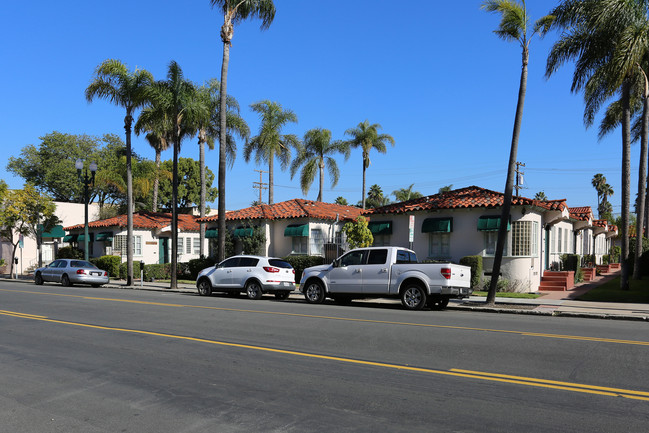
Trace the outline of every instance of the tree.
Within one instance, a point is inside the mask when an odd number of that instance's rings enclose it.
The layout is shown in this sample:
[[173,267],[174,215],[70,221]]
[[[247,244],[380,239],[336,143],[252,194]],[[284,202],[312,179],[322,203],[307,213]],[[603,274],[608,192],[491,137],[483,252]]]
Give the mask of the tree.
[[[367,208],[371,208],[370,209],[384,206],[390,204],[389,197],[384,196],[381,187],[377,184],[373,184],[370,188],[368,192],[367,197],[365,201]],[[359,202],[359,207],[361,204]]]
[[[177,196],[176,200],[179,208],[188,208],[201,205],[202,185],[200,179],[200,173],[201,169],[200,162],[193,159],[180,157],[177,164],[178,175]],[[160,206],[171,210],[173,198],[173,190],[172,179],[161,179],[160,186]],[[211,202],[215,201],[218,195],[217,189],[212,186],[216,175],[209,168],[205,167],[205,198],[207,202]],[[162,170],[171,172],[173,169],[173,160],[166,160],[161,165]]]
[[629,250],[630,164],[631,121],[632,108],[644,88],[644,78],[638,67],[646,57],[648,49],[647,1],[602,0],[565,0],[550,13],[556,17],[553,25],[563,32],[552,48],[547,60],[546,73],[548,77],[567,61],[574,60],[575,66],[571,91],[578,92],[583,90],[585,99],[584,122],[587,127],[591,126],[600,107],[613,96],[619,95],[619,100],[610,105],[607,114],[600,128],[600,137],[610,131],[610,127],[619,120],[622,132],[622,206],[620,232],[622,269],[619,287],[624,290],[629,290],[627,261]]
[[170,289],[177,289],[177,273],[178,257],[177,253],[178,217],[177,213],[178,187],[178,161],[182,140],[191,134],[191,125],[196,124],[196,118],[203,117],[206,109],[196,97],[196,90],[192,83],[185,79],[181,68],[175,61],[171,61],[168,67],[167,80],[154,82],[150,89],[148,95],[148,101],[151,106],[164,112],[171,122],[171,134],[173,146],[172,181],[172,198],[171,207],[172,219],[171,226],[172,237],[171,278]]
[[224,14],[224,23],[221,28],[221,37],[223,44],[223,54],[221,76],[219,121],[221,134],[220,133],[218,183],[219,196],[218,205],[218,261],[223,260],[225,255],[225,235],[226,231],[225,216],[226,209],[225,194],[226,149],[227,145],[226,140],[227,123],[226,110],[227,80],[230,48],[234,29],[234,24],[250,18],[257,18],[262,20],[261,29],[268,29],[275,16],[275,7],[272,0],[210,0],[211,5],[218,7]]
[[402,202],[423,197],[423,194],[417,191],[413,191],[414,184],[412,184],[407,188],[402,188],[398,190],[393,191],[392,195],[394,195],[397,202]]
[[513,186],[519,138],[526,92],[530,43],[533,36],[538,33],[542,35],[548,30],[553,18],[549,16],[545,16],[536,21],[531,32],[529,30],[530,25],[525,2],[519,3],[514,0],[488,0],[483,2],[482,7],[486,11],[500,14],[502,20],[494,33],[503,40],[518,42],[522,50],[522,64],[516,111],[513,130],[502,211],[492,272],[492,278],[486,302],[492,306],[495,302],[495,298],[507,231],[507,224],[509,220],[513,190]]
[[603,174],[599,173],[596,173],[591,181],[592,186],[596,189],[597,195],[598,210],[601,202],[602,194],[602,186],[606,183],[606,179]]
[[107,99],[112,103],[125,109],[126,113],[124,120],[124,125],[126,136],[126,155],[128,208],[127,209],[127,278],[126,285],[130,287],[133,283],[133,224],[131,154],[131,135],[134,111],[143,106],[146,101],[146,94],[153,81],[153,77],[147,70],[140,70],[130,71],[126,65],[119,60],[109,59],[101,63],[96,69],[94,78],[85,91],[86,99],[90,102],[96,98]]
[[541,192],[537,192],[534,198],[536,200],[543,201],[547,201],[548,199],[544,191],[539,191]]
[[362,248],[371,246],[374,240],[371,232],[368,226],[368,220],[364,217],[359,215],[354,222],[348,222],[343,226],[342,230],[345,235],[348,244],[351,249],[358,248]]
[[254,152],[256,164],[268,163],[269,177],[269,197],[268,204],[273,204],[274,174],[274,159],[279,158],[281,170],[285,170],[289,166],[291,154],[291,148],[299,147],[299,139],[293,134],[281,134],[281,130],[288,123],[297,123],[297,117],[291,109],[284,110],[279,103],[265,100],[251,104],[251,109],[260,115],[261,123],[258,135],[252,138],[244,147],[244,160],[249,162]]
[[453,188],[453,184],[452,184],[439,188],[438,193],[440,194],[446,192],[448,192],[452,191]]
[[351,147],[361,147],[362,151],[363,165],[362,171],[363,175],[362,184],[362,208],[365,209],[366,177],[366,170],[369,166],[371,162],[369,156],[372,149],[376,150],[380,153],[386,153],[387,149],[386,145],[389,143],[394,146],[395,141],[389,134],[379,134],[378,132],[381,128],[380,124],[370,124],[368,120],[357,124],[357,127],[348,129],[345,134],[352,137],[348,142]]
[[[201,191],[200,208],[200,217],[206,217],[206,201],[207,195],[206,184],[205,149],[206,143],[210,151],[214,149],[215,140],[220,136],[220,84],[215,78],[197,89],[197,98],[206,108],[203,112],[203,117],[199,116],[195,119],[196,123],[190,127],[197,136],[199,148],[200,178]],[[226,138],[226,159],[231,169],[236,157],[236,144],[234,136],[247,140],[249,136],[249,128],[246,122],[239,114],[239,105],[233,97],[227,96],[226,105],[227,109],[226,118],[227,129]],[[205,236],[205,225],[201,223],[200,232],[200,256],[204,255],[203,247]]]
[[32,184],[26,184],[22,190],[6,190],[6,184],[2,181],[0,189],[6,191],[3,195],[0,210],[0,237],[8,240],[13,245],[10,272],[13,276],[14,259],[20,236],[32,237],[36,239],[40,258],[41,238],[40,233],[53,229],[60,221],[55,214],[56,206],[50,197],[40,194]]
[[300,181],[302,192],[306,196],[314,180],[317,172],[319,176],[319,193],[316,201],[321,202],[323,198],[324,170],[327,168],[331,182],[331,189],[335,187],[339,179],[339,170],[336,161],[330,155],[338,153],[342,153],[347,161],[350,153],[349,145],[346,142],[338,141],[331,142],[331,131],[327,129],[317,128],[305,132],[303,144],[298,146],[298,154],[290,166],[291,180],[301,167],[301,172]]
[[337,197],[334,203],[336,204],[348,206],[349,205],[347,199],[341,196]]

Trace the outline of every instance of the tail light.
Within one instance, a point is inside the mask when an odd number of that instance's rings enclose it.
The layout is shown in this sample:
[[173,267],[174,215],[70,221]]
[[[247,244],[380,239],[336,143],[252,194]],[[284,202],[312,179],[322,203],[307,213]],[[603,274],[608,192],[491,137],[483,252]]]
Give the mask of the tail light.
[[292,269],[292,273],[295,274],[295,269]]
[[449,279],[451,278],[451,268],[442,268],[440,272],[443,277],[448,280]]
[[76,274],[86,274],[85,270],[83,269],[78,269],[76,272]]
[[281,271],[278,269],[279,268],[266,266],[262,268],[267,272],[272,273],[278,273]]

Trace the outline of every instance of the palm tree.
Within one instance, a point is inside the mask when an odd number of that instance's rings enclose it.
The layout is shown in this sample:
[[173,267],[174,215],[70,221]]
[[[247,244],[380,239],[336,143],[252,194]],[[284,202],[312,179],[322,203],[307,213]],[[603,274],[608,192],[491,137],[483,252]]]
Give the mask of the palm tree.
[[151,106],[164,113],[172,125],[171,132],[173,147],[172,192],[172,213],[171,234],[172,240],[171,279],[170,288],[174,290],[177,286],[177,259],[178,251],[177,246],[178,224],[177,206],[178,198],[178,157],[182,141],[186,136],[191,135],[191,125],[195,124],[197,118],[205,115],[206,107],[202,105],[196,96],[196,90],[192,83],[184,78],[181,67],[173,60],[168,66],[167,80],[154,82],[148,95]]
[[221,37],[223,44],[223,56],[221,74],[220,101],[220,116],[219,121],[221,134],[220,138],[218,180],[218,253],[217,257],[219,261],[225,258],[225,215],[226,209],[225,195],[226,149],[227,143],[225,134],[227,130],[226,107],[227,83],[227,77],[229,62],[229,54],[235,23],[251,18],[257,18],[262,20],[261,29],[268,29],[273,20],[275,13],[275,7],[272,0],[210,0],[211,5],[220,8],[224,15],[224,23],[221,28]]
[[601,192],[602,186],[606,183],[606,179],[603,174],[599,173],[596,173],[591,181],[592,185],[596,190],[597,194],[598,209],[601,202],[602,193]]
[[407,188],[402,188],[398,190],[393,191],[392,195],[394,195],[397,202],[402,202],[407,201],[413,199],[420,198],[424,195],[417,191],[413,191],[414,184],[412,184]]
[[534,198],[536,200],[543,201],[547,201],[548,199],[544,191],[539,191],[541,192],[537,192]]
[[[622,173],[621,258],[622,268],[620,287],[624,290],[629,290],[627,259],[629,251],[630,168],[631,116],[632,108],[644,85],[638,65],[642,65],[649,47],[646,17],[648,5],[646,1],[604,0],[565,0],[550,13],[556,17],[555,26],[563,31],[560,38],[553,47],[547,61],[546,76],[550,76],[565,62],[572,60],[576,61],[571,91],[576,92],[583,90],[585,102],[584,121],[587,127],[591,126],[600,107],[614,95],[619,95],[619,100],[612,104],[613,109],[618,103],[619,121],[622,127]],[[600,131],[600,136],[608,130],[605,121]]]
[[155,151],[155,160],[156,172],[154,173],[152,199],[152,212],[158,212],[158,201],[161,159],[161,153],[169,148],[172,140],[171,133],[172,125],[167,113],[159,106],[150,106],[143,109],[135,125],[135,133],[139,135],[146,132],[145,138],[149,144]]
[[331,181],[331,187],[334,188],[339,180],[339,171],[335,159],[329,155],[337,153],[341,153],[345,156],[345,160],[349,159],[350,150],[349,146],[346,142],[340,141],[331,142],[331,131],[327,129],[316,128],[305,132],[303,145],[299,146],[298,155],[291,165],[290,171],[292,179],[300,167],[302,167],[300,179],[301,188],[304,195],[308,193],[317,173],[319,174],[319,193],[316,201],[321,202],[323,198],[324,170],[327,168]]
[[353,137],[348,142],[351,147],[362,147],[363,164],[362,171],[363,175],[362,182],[362,208],[365,209],[366,201],[366,170],[369,166],[371,161],[369,155],[371,150],[375,149],[380,153],[386,153],[387,149],[387,143],[390,143],[393,147],[395,142],[392,136],[385,134],[379,134],[377,130],[382,129],[380,124],[370,124],[368,120],[357,124],[357,127],[348,129],[345,134]]
[[153,82],[153,77],[147,70],[140,70],[130,71],[127,66],[118,60],[108,59],[101,63],[95,71],[95,77],[85,91],[86,99],[90,102],[96,97],[108,100],[118,106],[125,108],[126,114],[124,121],[124,126],[126,134],[127,196],[127,278],[126,285],[130,287],[133,283],[133,193],[131,158],[132,154],[131,143],[131,134],[134,111],[145,104],[147,90]]
[[284,170],[289,166],[290,158],[290,147],[298,148],[299,144],[299,139],[293,134],[281,134],[282,129],[288,122],[297,123],[297,117],[292,110],[283,110],[282,106],[278,103],[266,100],[251,104],[251,108],[254,112],[259,113],[261,120],[259,134],[251,139],[244,147],[244,160],[249,163],[253,151],[255,154],[255,160],[257,164],[264,162],[269,163],[269,197],[268,204],[273,204],[274,170],[274,160],[277,156],[280,162],[281,169]]
[[[215,139],[220,136],[220,85],[217,79],[213,79],[197,90],[197,98],[201,104],[205,106],[204,117],[196,117],[196,124],[191,126],[198,137],[201,193],[200,202],[200,218],[205,217],[206,211],[206,182],[205,149],[206,143],[210,151],[214,149]],[[239,103],[232,97],[227,95],[226,108],[227,106],[226,121],[228,130],[226,134],[226,161],[231,168],[236,158],[236,144],[233,134],[243,139],[247,140],[249,136],[249,128],[246,122],[239,114]],[[201,223],[200,230],[200,256],[204,255],[205,226]]]
[[438,189],[438,193],[440,194],[445,192],[449,192],[452,191],[453,187],[453,184],[451,184],[442,187]]
[[492,277],[486,303],[494,305],[497,284],[501,266],[512,200],[516,158],[526,92],[530,43],[533,36],[538,33],[544,35],[552,21],[552,16],[545,16],[536,21],[531,32],[529,18],[524,0],[520,3],[513,0],[488,0],[483,2],[482,7],[486,11],[500,14],[501,20],[498,28],[493,32],[499,37],[506,41],[513,41],[518,42],[522,50],[522,65],[517,104],[512,137],[503,204],[492,273]]

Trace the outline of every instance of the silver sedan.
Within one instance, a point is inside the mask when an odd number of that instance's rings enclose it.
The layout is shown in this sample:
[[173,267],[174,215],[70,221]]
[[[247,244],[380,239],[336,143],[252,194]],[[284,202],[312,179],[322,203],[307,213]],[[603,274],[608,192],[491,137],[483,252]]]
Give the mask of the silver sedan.
[[70,286],[75,283],[92,285],[94,287],[98,287],[109,282],[109,277],[108,272],[100,269],[88,261],[76,259],[57,259],[45,267],[36,269],[34,273],[34,280],[36,285],[41,285],[45,282],[55,282],[60,283],[64,286]]

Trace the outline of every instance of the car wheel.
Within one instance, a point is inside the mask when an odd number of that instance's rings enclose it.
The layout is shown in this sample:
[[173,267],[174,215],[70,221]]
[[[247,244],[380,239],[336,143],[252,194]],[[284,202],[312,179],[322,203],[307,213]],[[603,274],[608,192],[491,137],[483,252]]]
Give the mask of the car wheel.
[[313,281],[308,283],[304,291],[305,298],[308,303],[319,304],[323,302],[325,298],[325,291],[323,285],[317,281]]
[[64,274],[61,279],[61,284],[64,286],[68,287],[72,286],[72,282],[71,284],[69,277],[66,275],[68,274]]
[[428,306],[433,310],[441,310],[445,308],[448,304],[449,303],[449,299],[450,298],[446,297],[434,296],[436,297],[431,297],[428,302]]
[[38,272],[35,276],[35,284],[38,285],[43,285],[44,281],[41,274],[39,273]]
[[250,281],[246,284],[245,291],[246,289],[246,294],[248,298],[253,300],[257,300],[261,299],[263,293],[261,287],[258,282],[254,281]]
[[413,310],[419,310],[423,308],[426,304],[427,297],[425,292],[423,288],[419,285],[415,284],[409,284],[404,289],[401,294],[401,300],[403,305],[406,309]]
[[204,296],[210,296],[212,292],[211,282],[207,279],[201,279],[198,284],[197,288],[199,295]]
[[286,291],[281,291],[283,292],[276,292],[275,295],[275,299],[278,300],[286,300],[289,296],[290,292]]

